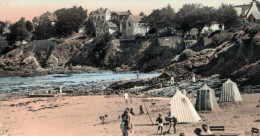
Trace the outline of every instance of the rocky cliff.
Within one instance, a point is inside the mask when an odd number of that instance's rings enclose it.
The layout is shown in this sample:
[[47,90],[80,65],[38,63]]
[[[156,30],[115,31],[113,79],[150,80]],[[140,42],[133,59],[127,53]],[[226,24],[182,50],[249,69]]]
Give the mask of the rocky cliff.
[[97,70],[97,68],[118,71],[132,71],[137,70],[145,72],[156,71],[166,72],[171,75],[175,76],[177,81],[188,80],[193,73],[203,77],[218,76],[225,78],[230,77],[246,85],[251,84],[259,84],[259,80],[260,74],[259,70],[260,60],[260,36],[258,27],[248,27],[244,29],[231,30],[226,32],[220,32],[212,34],[205,38],[203,44],[195,45],[186,50],[180,37],[164,37],[160,38],[156,37],[144,38],[138,37],[133,40],[125,40],[113,38],[102,38],[96,39],[80,38],[68,39],[50,40],[36,41],[32,42],[28,45],[17,48],[0,57],[0,70],[2,74],[5,73],[13,75],[22,74],[28,75],[35,74],[44,74],[70,71],[74,72],[79,70],[90,71]]

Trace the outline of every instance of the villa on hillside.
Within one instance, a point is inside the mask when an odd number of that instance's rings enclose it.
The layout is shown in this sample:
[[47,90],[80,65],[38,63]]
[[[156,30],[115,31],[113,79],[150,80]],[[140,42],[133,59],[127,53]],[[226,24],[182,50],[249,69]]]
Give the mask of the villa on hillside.
[[125,35],[122,36],[130,37],[138,35],[144,35],[148,32],[148,28],[144,23],[140,23],[141,20],[143,16],[131,15],[130,15],[126,21],[122,23],[121,24],[120,26],[126,25],[126,31]]
[[237,12],[241,19],[241,22],[247,23],[245,22],[255,23],[259,23],[260,21],[260,3],[256,0],[251,0],[253,1],[249,4],[239,5],[233,7],[237,10]]
[[54,25],[55,25],[55,24],[57,20],[57,18],[55,14],[51,13],[48,11],[47,12],[38,17],[34,17],[32,21],[34,25],[34,26],[38,26],[41,22],[47,19],[47,20],[51,21],[51,24]]
[[96,29],[96,37],[99,37],[105,34],[106,33],[108,33],[112,35],[119,34],[126,37],[130,36],[134,36],[138,34],[144,35],[147,31],[143,24],[140,23],[140,21],[142,17],[140,16],[134,16],[129,10],[127,11],[123,11],[119,12],[115,11],[111,11],[106,8],[105,9],[101,8],[100,8],[96,10],[91,12],[89,16],[90,16],[90,18],[93,22]]

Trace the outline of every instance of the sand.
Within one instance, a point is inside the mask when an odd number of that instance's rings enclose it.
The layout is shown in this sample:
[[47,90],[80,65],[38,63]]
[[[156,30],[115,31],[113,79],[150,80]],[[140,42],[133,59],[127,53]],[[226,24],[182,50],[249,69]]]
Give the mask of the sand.
[[[132,98],[133,102],[132,104],[126,104],[123,97],[115,96],[75,96],[71,97],[67,96],[59,96],[61,97],[47,98],[24,98],[5,101],[0,101],[0,119],[1,127],[0,129],[10,136],[117,136],[121,135],[119,114],[120,116],[126,107],[133,108],[135,113],[139,113],[139,106],[142,104],[145,111],[146,112],[143,101],[144,100],[150,114],[153,122],[155,122],[157,116],[160,112],[165,118],[170,109],[169,102],[171,98]],[[188,124],[181,124],[177,126],[177,134],[166,134],[176,136],[180,133],[185,133],[186,136],[194,136],[193,130],[198,127],[201,128],[201,123],[206,123],[210,125],[224,125],[226,129],[225,132],[230,132],[240,133],[244,136],[245,131],[250,131],[252,127],[256,127],[260,128],[260,108],[256,107],[260,98],[260,94],[243,94],[243,102],[221,104],[221,110],[216,112],[200,112],[199,114],[202,118],[200,122]],[[138,136],[145,135],[156,135],[157,126],[135,126],[132,135]],[[152,124],[147,114],[145,115],[137,115],[133,116],[133,120],[134,124]],[[98,116],[103,116],[107,114],[106,124],[102,124]],[[165,125],[164,130],[169,129]]]

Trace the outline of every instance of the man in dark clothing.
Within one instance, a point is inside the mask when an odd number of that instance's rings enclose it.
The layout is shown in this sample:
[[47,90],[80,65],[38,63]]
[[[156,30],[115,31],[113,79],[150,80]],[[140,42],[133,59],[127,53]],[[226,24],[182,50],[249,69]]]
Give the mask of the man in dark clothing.
[[141,104],[139,108],[140,110],[139,114],[141,115],[145,113],[144,112]]
[[159,116],[156,120],[157,124],[158,122],[158,127],[157,134],[158,136],[158,132],[161,128],[161,134],[162,136],[163,126],[163,120],[161,116],[161,114],[159,114]]
[[169,123],[169,128],[167,132],[170,133],[170,129],[172,125],[173,122],[174,133],[176,133],[176,129],[177,119],[175,117],[171,117],[171,113],[169,112],[167,119],[167,120]]

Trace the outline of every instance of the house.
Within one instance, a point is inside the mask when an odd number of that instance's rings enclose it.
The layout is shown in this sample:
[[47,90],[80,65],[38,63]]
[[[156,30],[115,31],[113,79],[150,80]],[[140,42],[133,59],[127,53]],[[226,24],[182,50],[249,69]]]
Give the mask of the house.
[[50,21],[52,25],[56,25],[55,24],[57,20],[57,18],[55,14],[54,13],[50,13],[48,10],[47,12],[38,17],[34,17],[32,21],[34,26],[38,26],[41,22],[48,20]]
[[118,26],[112,22],[106,22],[105,25],[105,33],[109,33],[111,35],[115,35],[118,31]]
[[111,20],[117,20],[121,21],[122,20],[126,20],[129,15],[132,15],[130,11],[130,10],[126,11],[120,11],[122,12],[113,11],[111,14]]
[[101,8],[99,9],[98,9],[94,11],[93,10],[90,14],[90,18],[93,22],[96,28],[97,27],[101,27],[99,26],[107,21],[111,20],[111,13],[106,7],[105,9]]
[[119,33],[120,33],[124,36],[134,36],[138,34],[145,35],[148,30],[146,26],[145,28],[143,23],[140,23],[142,16],[135,16],[131,14],[130,10],[126,11],[119,11],[121,12],[115,11],[111,11],[106,8],[105,9],[101,8],[91,12],[89,16],[95,26],[96,30],[96,37],[99,37],[105,34],[106,33],[108,33],[112,35]]
[[253,1],[249,4],[239,5],[233,7],[237,10],[238,15],[240,16],[241,22],[247,23],[245,22],[255,23],[259,23],[260,21],[260,3],[256,0],[251,0]]
[[205,26],[202,30],[201,32],[202,34],[214,32],[219,30],[224,31],[224,24],[220,24],[216,22],[214,22],[209,26]]
[[132,14],[129,9],[128,11],[124,11],[120,12],[113,11],[111,15],[111,21],[112,19],[114,23],[115,22],[119,27],[118,31],[123,35],[127,34],[126,33],[126,21],[130,15],[132,15]]
[[112,22],[111,21],[107,21],[109,22],[106,22],[96,27],[96,36],[98,37],[102,36],[106,33],[109,33],[111,35],[115,35],[118,31],[118,26]]
[[126,21],[121,23],[120,25],[126,25],[126,31],[125,35],[122,36],[130,37],[138,35],[144,35],[148,32],[149,28],[147,26],[146,27],[144,23],[140,23],[141,20],[143,16],[131,15],[130,15]]

